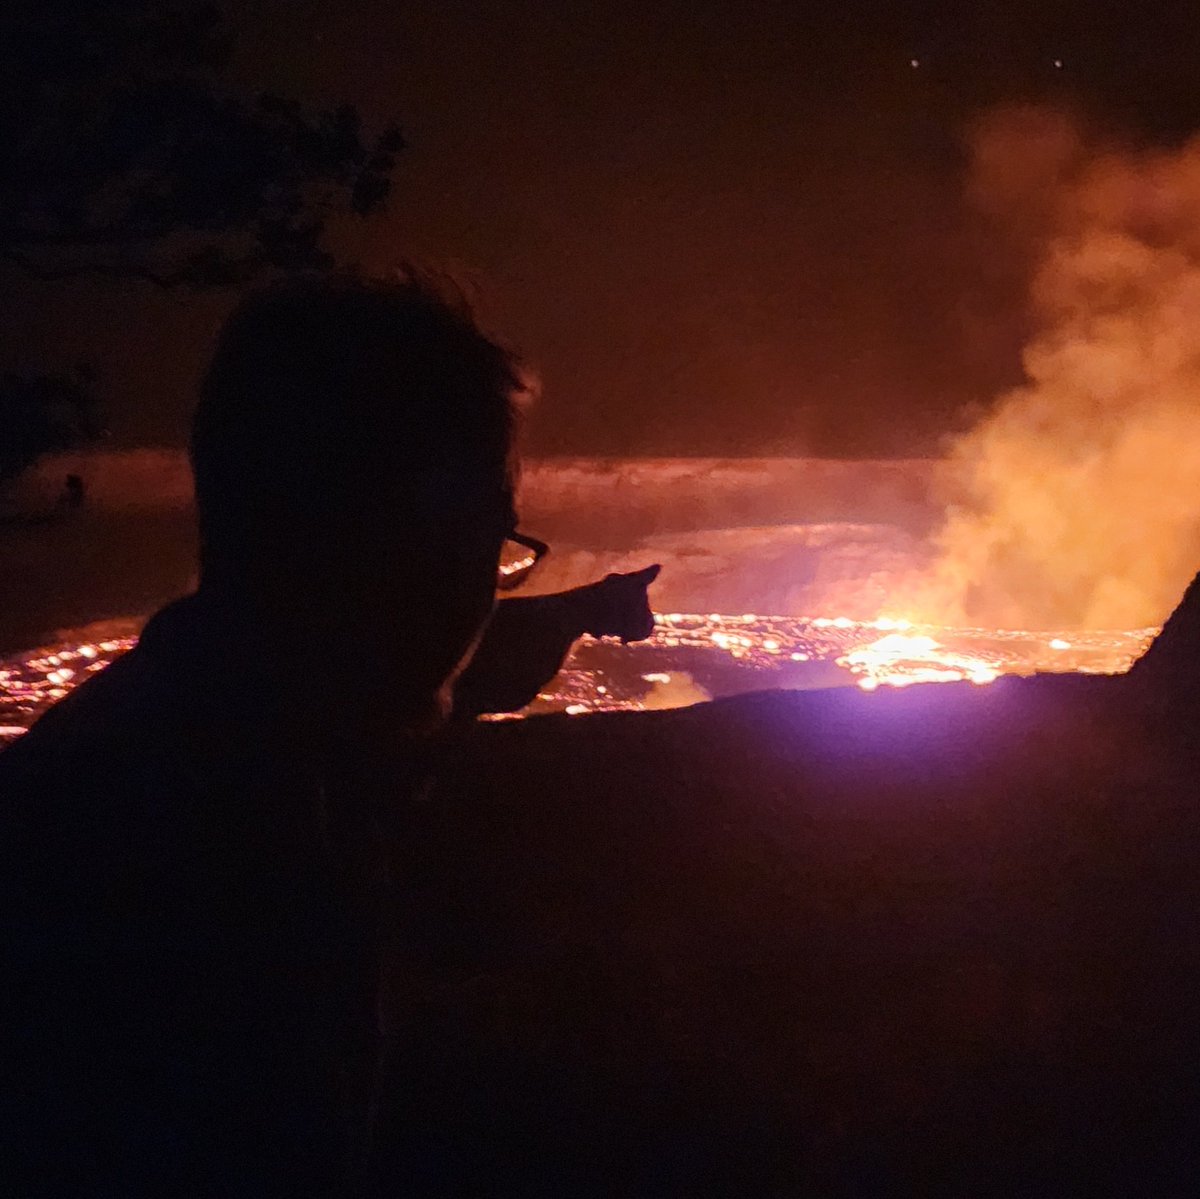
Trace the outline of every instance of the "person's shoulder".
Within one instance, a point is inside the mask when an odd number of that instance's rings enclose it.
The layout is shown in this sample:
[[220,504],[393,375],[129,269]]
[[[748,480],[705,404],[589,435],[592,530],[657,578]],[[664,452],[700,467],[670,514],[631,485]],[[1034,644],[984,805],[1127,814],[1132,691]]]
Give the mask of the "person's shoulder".
[[134,738],[142,739],[148,736],[163,711],[165,697],[151,667],[137,647],[82,684],[44,713],[25,734],[0,754],[0,785],[47,771],[60,772],[96,760]]

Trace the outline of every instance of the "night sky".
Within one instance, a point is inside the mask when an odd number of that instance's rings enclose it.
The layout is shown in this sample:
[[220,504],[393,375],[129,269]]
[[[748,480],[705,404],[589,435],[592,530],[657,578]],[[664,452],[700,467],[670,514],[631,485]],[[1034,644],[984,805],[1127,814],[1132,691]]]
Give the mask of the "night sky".
[[[546,393],[530,424],[530,449],[550,453],[807,453],[872,456],[927,453],[976,406],[1019,377],[1021,276],[962,203],[963,132],[974,114],[1000,100],[1049,99],[1078,106],[1106,129],[1174,140],[1200,124],[1200,27],[1191,4],[1147,7],[1056,2],[992,4],[732,3],[614,0],[598,3],[473,2],[418,5],[370,0],[229,0],[225,7],[239,36],[235,76],[250,88],[283,90],[315,103],[355,102],[372,123],[395,118],[408,137],[389,213],[367,231],[346,230],[339,247],[376,268],[408,255],[450,265],[479,286],[485,316],[542,368]],[[8,364],[45,367],[89,357],[103,373],[116,443],[181,441],[204,348],[228,303],[219,297],[162,297],[138,284],[31,285],[6,269]]]

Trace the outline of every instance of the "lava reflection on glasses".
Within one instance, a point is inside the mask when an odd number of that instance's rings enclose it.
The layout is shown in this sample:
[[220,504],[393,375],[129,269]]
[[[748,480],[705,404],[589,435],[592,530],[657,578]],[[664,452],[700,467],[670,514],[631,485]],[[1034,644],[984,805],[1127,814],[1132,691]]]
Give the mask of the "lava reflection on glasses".
[[496,585],[499,592],[513,590],[526,582],[538,564],[550,550],[546,543],[518,531],[509,532],[501,548]]

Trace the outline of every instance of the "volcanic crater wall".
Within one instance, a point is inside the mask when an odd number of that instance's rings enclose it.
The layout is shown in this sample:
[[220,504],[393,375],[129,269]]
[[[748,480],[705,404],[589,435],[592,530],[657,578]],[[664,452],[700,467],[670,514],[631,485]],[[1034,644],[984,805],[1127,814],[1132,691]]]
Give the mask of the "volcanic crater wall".
[[924,563],[924,537],[940,515],[931,495],[934,463],[922,460],[738,459],[562,459],[533,462],[523,476],[520,507],[523,521],[554,544],[554,551],[530,588],[544,593],[575,586],[612,571],[628,571],[654,561],[665,565],[653,595],[658,610],[803,615],[833,612],[867,619],[885,607],[892,580]]
[[[854,461],[808,459],[576,459],[532,460],[523,471],[519,505],[523,528],[552,542],[553,550],[528,593],[563,589],[654,561],[665,566],[652,598],[660,611],[742,612],[869,617],[881,611],[895,578],[923,562],[925,536],[941,512],[932,496],[934,463],[922,460]],[[0,560],[15,585],[0,621],[0,644],[25,649],[56,630],[97,620],[145,614],[192,586],[195,542],[190,473],[181,450],[146,448],[50,456],[10,487],[0,510]],[[61,502],[68,473],[85,480],[84,507],[72,511]]]

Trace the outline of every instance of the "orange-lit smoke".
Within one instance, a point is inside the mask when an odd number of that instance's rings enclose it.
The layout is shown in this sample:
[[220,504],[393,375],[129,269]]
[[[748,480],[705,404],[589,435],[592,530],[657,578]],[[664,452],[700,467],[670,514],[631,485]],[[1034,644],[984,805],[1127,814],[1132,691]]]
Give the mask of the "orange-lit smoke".
[[[1034,251],[1030,295],[1035,331],[1023,353],[1026,384],[1001,397],[989,416],[953,446],[946,468],[954,499],[936,539],[941,559],[933,581],[912,609],[926,619],[1016,628],[1130,628],[1162,623],[1200,565],[1200,136],[1175,149],[1118,146],[1100,141],[1069,116],[1034,106],[993,111],[974,131],[970,198]],[[1011,251],[998,234],[997,254]]]

